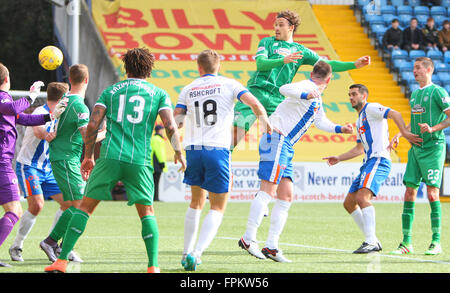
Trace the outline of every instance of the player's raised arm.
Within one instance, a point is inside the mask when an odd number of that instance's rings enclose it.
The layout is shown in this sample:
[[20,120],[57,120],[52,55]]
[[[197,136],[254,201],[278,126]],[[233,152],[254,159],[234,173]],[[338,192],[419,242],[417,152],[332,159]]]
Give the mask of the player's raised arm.
[[179,134],[177,128],[178,128],[174,118],[174,115],[172,110],[168,108],[164,108],[158,112],[166,131],[166,134],[171,144],[171,145],[175,152],[174,157],[174,163],[181,163],[181,167],[180,167],[179,171],[184,171],[186,168],[186,162],[184,157],[182,154],[182,148]]
[[268,118],[266,111],[262,105],[257,99],[255,96],[254,96],[249,92],[245,92],[240,96],[240,100],[251,108],[256,117],[261,121],[266,132],[270,134],[272,133],[272,126]]
[[316,127],[324,131],[332,133],[344,133],[349,134],[353,133],[353,128],[352,124],[348,123],[342,126],[334,123],[329,120],[325,114],[323,107],[320,107],[317,114],[316,119],[314,123]]
[[354,69],[358,69],[369,65],[371,61],[370,56],[365,56],[358,58],[356,61],[352,62],[344,62],[336,60],[322,60],[331,65],[333,73],[334,72],[341,72],[350,70]]

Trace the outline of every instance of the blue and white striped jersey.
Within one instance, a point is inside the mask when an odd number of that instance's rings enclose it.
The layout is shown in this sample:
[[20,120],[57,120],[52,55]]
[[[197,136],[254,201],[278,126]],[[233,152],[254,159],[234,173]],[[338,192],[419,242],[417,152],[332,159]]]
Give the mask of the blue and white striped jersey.
[[323,109],[321,98],[311,99],[306,99],[306,95],[313,90],[319,90],[316,84],[310,80],[302,80],[304,81],[283,85],[280,89],[280,93],[286,97],[284,101],[280,103],[270,118],[273,127],[276,129],[293,145],[304,135],[313,122],[316,127],[327,132],[340,133],[340,126],[332,122],[327,118]]
[[[49,158],[49,145],[47,141],[39,139],[35,136],[33,131],[33,127],[27,127],[25,131],[23,140],[21,148],[17,157],[16,161],[22,164],[30,166],[37,169],[46,170],[51,170]],[[34,110],[32,114],[50,114],[49,109],[47,104],[39,107]],[[55,123],[56,120],[47,122],[44,126],[41,126],[46,128],[47,132],[50,132]]]
[[388,113],[391,109],[378,103],[366,103],[366,104],[361,111],[356,122],[357,136],[357,142],[363,144],[365,152],[364,163],[373,157],[382,157],[391,160],[389,151],[387,148],[389,144],[389,136],[387,118]]

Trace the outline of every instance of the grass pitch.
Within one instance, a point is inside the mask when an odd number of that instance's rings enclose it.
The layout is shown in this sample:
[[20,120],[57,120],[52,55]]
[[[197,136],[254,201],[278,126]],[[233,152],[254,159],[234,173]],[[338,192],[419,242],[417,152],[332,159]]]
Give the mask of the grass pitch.
[[[416,204],[416,212],[413,233],[414,254],[403,256],[393,256],[388,253],[396,248],[402,239],[401,222],[402,204],[391,204],[381,203],[375,204],[377,227],[377,235],[383,246],[383,252],[366,255],[355,255],[351,252],[359,247],[364,238],[351,217],[345,211],[340,203],[294,203],[290,210],[288,220],[280,240],[280,247],[292,263],[282,264],[267,260],[256,259],[238,247],[237,242],[245,230],[250,203],[229,203],[221,226],[216,237],[202,257],[203,264],[199,265],[196,272],[205,273],[450,273],[450,250],[449,231],[450,204],[442,203],[442,254],[435,256],[423,255],[431,240],[430,208],[428,204]],[[147,260],[144,244],[141,237],[141,225],[134,207],[127,206],[125,202],[102,202],[90,219],[85,232],[78,242],[75,248],[84,261],[82,264],[70,263],[67,272],[96,273],[135,273],[146,272]],[[161,271],[165,273],[186,273],[180,264],[183,241],[184,216],[189,203],[178,203],[156,202],[155,209],[160,231],[159,260]],[[25,241],[23,251],[24,262],[11,262],[8,250],[16,234],[18,223],[0,249],[0,260],[11,264],[12,268],[0,268],[0,272],[15,273],[42,273],[45,266],[50,264],[45,254],[39,249],[39,243],[48,234],[57,206],[55,202],[47,202],[29,236]],[[261,249],[267,235],[270,218],[265,218],[258,234]],[[202,216],[206,214],[209,206],[205,206]],[[23,208],[28,207],[24,201]]]

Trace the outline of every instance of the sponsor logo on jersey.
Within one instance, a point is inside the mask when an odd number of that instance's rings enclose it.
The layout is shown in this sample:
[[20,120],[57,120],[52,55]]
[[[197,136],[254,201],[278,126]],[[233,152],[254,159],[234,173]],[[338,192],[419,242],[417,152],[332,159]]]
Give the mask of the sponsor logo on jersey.
[[276,54],[283,55],[281,56],[286,56],[290,54],[291,54],[291,53],[290,49],[284,48],[278,48],[280,49],[275,49],[274,52]]
[[79,120],[89,119],[87,118],[89,118],[89,114],[87,113],[81,113],[77,114]]
[[446,96],[447,97],[443,97],[442,100],[442,101],[444,104],[449,103],[450,103],[450,97]]
[[421,114],[425,113],[425,108],[418,104],[416,104],[411,110],[412,114]]

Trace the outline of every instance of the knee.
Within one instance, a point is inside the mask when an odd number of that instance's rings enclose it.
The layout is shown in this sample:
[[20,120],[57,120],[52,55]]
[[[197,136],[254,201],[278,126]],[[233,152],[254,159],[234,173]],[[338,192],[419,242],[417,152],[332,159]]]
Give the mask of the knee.
[[28,208],[28,210],[32,215],[36,216],[42,211],[44,204],[42,203],[37,203],[32,205],[31,204]]

